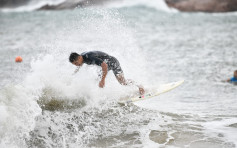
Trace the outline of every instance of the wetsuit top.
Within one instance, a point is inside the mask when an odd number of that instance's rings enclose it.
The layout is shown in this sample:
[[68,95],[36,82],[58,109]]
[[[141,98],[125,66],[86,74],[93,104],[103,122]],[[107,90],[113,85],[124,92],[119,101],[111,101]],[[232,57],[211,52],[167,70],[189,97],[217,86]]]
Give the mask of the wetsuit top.
[[81,55],[83,58],[83,62],[89,65],[96,65],[101,66],[101,65],[104,61],[108,66],[108,70],[113,70],[113,71],[115,75],[119,74],[123,72],[120,66],[119,62],[115,57],[111,56],[106,53],[99,51],[92,51],[88,52],[85,52],[81,53]]
[[237,82],[237,79],[234,77],[233,76],[230,80],[230,82]]
[[89,52],[84,52],[80,55],[83,57],[83,62],[89,65],[92,65],[90,64],[95,65],[93,64],[100,66],[101,66],[101,65],[105,59],[109,59],[110,57],[109,55],[103,52],[97,51],[91,51]]

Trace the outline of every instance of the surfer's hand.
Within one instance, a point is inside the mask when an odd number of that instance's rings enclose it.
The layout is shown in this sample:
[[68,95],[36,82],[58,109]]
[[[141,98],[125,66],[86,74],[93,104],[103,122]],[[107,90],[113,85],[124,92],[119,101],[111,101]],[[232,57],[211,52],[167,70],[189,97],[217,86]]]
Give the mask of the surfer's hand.
[[105,84],[105,80],[101,80],[99,83],[99,87],[102,88],[103,88]]

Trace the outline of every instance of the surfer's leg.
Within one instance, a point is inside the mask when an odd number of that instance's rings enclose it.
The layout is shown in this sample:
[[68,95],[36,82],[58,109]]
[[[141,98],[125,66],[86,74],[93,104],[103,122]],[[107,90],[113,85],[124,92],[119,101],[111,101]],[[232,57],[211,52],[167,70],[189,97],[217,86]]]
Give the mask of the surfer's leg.
[[121,85],[135,85],[139,88],[139,91],[140,95],[143,95],[145,92],[144,88],[142,87],[144,86],[138,85],[137,86],[133,80],[129,79],[126,80],[124,77],[123,73],[122,73],[120,74],[115,75],[116,77],[116,78]]
[[112,70],[113,70],[113,72],[116,78],[121,85],[132,85],[135,83],[131,80],[126,80],[124,77],[123,71],[121,67],[120,66],[119,62],[116,60],[116,63],[113,65],[115,65]]
[[133,80],[129,79],[126,80],[124,77],[123,71],[121,67],[120,66],[119,62],[115,57],[114,60],[113,67],[112,69],[115,76],[118,81],[121,85],[135,85],[139,88],[139,92],[142,96],[145,92],[144,89],[141,85],[137,85]]
[[123,73],[115,75],[116,77],[116,78],[121,85],[133,85],[134,83],[134,81],[130,80],[131,79],[127,80],[125,79]]

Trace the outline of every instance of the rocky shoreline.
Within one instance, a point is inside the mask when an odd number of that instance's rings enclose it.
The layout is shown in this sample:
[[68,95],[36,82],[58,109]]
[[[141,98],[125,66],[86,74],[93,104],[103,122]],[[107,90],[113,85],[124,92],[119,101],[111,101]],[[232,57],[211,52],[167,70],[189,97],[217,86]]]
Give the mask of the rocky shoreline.
[[[237,0],[165,0],[166,4],[171,8],[174,8],[180,10],[178,11],[189,12],[224,12],[237,11]],[[46,5],[38,9],[39,10],[56,10],[69,9],[73,9],[77,7],[85,7],[93,5],[102,5],[111,1],[112,0],[69,0],[57,5]]]
[[79,7],[85,7],[98,5],[102,5],[110,1],[111,0],[66,0],[66,1],[57,5],[47,5],[43,6],[37,10],[58,10],[69,9],[73,9]]
[[[210,12],[208,13],[217,12],[226,12],[237,11],[237,0],[165,0],[165,3],[169,6],[167,7],[178,9],[179,11],[186,12]],[[123,1],[121,0],[67,0],[59,4],[51,5],[47,4],[37,9],[38,10],[56,10],[73,9],[79,7],[83,7],[96,6],[100,5],[102,6],[110,2],[119,1]],[[18,6],[23,5],[30,1],[31,0],[0,0],[0,8],[11,7],[13,8]]]
[[0,8],[6,8],[4,7],[11,8],[12,8],[26,4],[26,3],[30,1],[28,0],[0,0]]
[[166,3],[169,7],[178,9],[179,11],[188,12],[226,12],[237,11],[237,0],[165,0]]

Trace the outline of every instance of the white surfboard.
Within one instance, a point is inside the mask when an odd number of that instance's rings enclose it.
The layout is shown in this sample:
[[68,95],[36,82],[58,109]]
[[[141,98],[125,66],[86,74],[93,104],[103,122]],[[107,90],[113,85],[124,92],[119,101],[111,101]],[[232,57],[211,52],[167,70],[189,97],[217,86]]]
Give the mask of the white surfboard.
[[184,81],[185,80],[180,80],[180,81],[169,83],[161,85],[155,89],[150,91],[149,92],[144,94],[145,95],[139,96],[128,98],[124,98],[119,100],[118,102],[119,104],[123,104],[139,101],[149,99],[151,98],[167,92],[174,89],[175,88],[181,85]]

